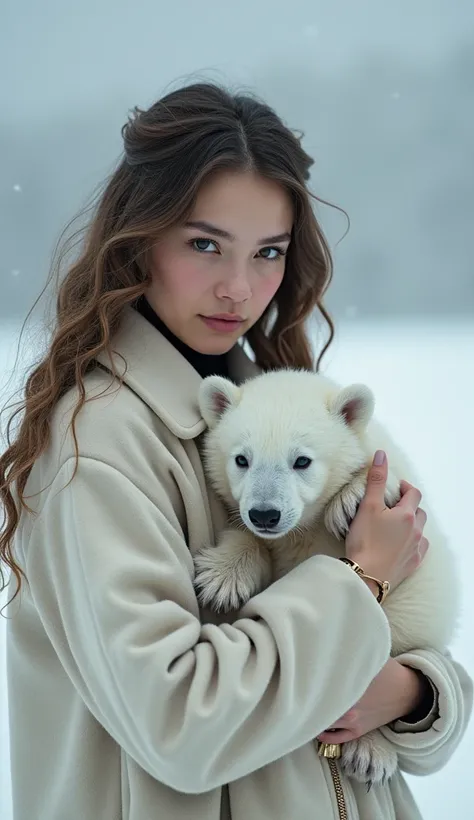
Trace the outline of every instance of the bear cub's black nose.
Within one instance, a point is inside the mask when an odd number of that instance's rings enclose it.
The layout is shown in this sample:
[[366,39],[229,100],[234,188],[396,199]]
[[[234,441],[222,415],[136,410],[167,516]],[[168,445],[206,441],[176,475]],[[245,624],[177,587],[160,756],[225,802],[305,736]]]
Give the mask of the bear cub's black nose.
[[249,519],[254,526],[261,528],[270,529],[276,527],[280,520],[281,516],[280,510],[272,509],[265,509],[265,510],[253,508],[249,510]]

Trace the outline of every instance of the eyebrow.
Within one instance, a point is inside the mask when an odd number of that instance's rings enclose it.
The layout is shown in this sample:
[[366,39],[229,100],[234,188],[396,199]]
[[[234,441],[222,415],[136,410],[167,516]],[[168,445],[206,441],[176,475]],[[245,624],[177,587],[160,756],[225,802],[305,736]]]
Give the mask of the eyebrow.
[[[225,239],[231,241],[235,241],[235,236],[225,230],[204,221],[189,221],[185,223],[185,228],[195,228]],[[291,240],[291,234],[287,232],[282,233],[277,235],[264,238],[258,240],[256,244],[264,245],[279,242]]]

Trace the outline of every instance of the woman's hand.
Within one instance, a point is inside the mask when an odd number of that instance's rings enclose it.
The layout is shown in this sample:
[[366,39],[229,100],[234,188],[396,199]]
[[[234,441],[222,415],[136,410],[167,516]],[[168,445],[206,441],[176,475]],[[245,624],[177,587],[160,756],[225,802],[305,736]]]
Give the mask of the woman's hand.
[[324,743],[344,743],[358,738],[371,731],[408,715],[420,705],[426,693],[427,682],[421,674],[410,668],[402,665],[397,660],[390,658],[381,671],[374,679],[360,700],[325,732],[319,736],[318,740]]
[[[400,483],[401,499],[393,509],[386,508],[384,497],[388,470],[386,454],[379,450],[369,471],[366,492],[346,538],[346,555],[360,565],[366,573],[382,580],[389,580],[393,589],[416,570],[426,554],[429,544],[423,533],[427,514],[419,507],[421,492],[406,481]],[[344,743],[358,738],[379,727],[408,715],[421,703],[426,691],[426,682],[421,674],[391,658],[372,682],[359,702],[317,739],[326,743]],[[374,594],[378,591],[367,582]]]
[[366,573],[382,581],[389,580],[392,590],[416,570],[426,554],[429,544],[423,533],[427,515],[419,506],[421,495],[420,491],[404,480],[400,483],[401,498],[397,505],[391,509],[386,508],[384,497],[388,470],[386,454],[379,450],[375,455],[374,461],[369,471],[366,491],[351,525],[345,542],[346,556],[357,562]]

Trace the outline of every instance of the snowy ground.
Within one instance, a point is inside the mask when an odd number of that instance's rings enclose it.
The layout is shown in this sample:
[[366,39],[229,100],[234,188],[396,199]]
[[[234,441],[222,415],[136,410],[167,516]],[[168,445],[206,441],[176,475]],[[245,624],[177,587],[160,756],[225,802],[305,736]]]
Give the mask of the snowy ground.
[[[465,583],[464,594],[464,626],[453,647],[455,655],[474,674],[474,642],[471,635],[474,622],[474,598],[468,584],[474,576],[474,551],[466,513],[471,504],[470,485],[474,460],[474,437],[472,419],[474,400],[474,323],[426,324],[420,322],[408,325],[389,323],[367,325],[347,324],[339,327],[337,338],[326,364],[327,372],[342,382],[362,381],[372,386],[377,398],[377,414],[388,426],[399,443],[406,449],[423,480],[424,490],[437,510],[440,522],[450,535]],[[470,763],[474,756],[474,720],[461,747],[446,767],[436,775],[425,779],[410,778],[410,783],[426,820],[443,820],[452,815],[453,798],[459,801],[458,816],[470,816],[467,785],[470,775]],[[5,820],[11,819],[7,731],[4,646],[5,620],[0,617],[0,817]],[[14,363],[16,327],[0,328],[0,405],[4,394],[3,387]]]

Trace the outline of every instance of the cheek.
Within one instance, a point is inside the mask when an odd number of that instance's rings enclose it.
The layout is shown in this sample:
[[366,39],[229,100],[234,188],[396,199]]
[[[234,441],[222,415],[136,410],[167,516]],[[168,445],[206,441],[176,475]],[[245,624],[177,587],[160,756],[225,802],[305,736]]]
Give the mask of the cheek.
[[305,503],[312,504],[319,498],[320,498],[324,490],[327,478],[327,469],[325,465],[319,464],[317,466],[313,464],[313,470],[307,474],[306,478],[300,481],[300,496]]
[[303,501],[300,483],[292,473],[287,478],[286,482],[285,491],[288,498],[292,507],[298,507]]
[[193,259],[190,259],[188,254],[170,254],[161,260],[161,264],[157,268],[155,273],[157,286],[163,291],[171,295],[175,295],[185,299],[188,302],[194,300],[197,296],[205,291],[208,285],[208,280]]
[[240,470],[236,469],[234,462],[232,459],[232,464],[227,465],[227,472],[229,484],[233,496],[238,502],[245,491],[248,480],[248,471]]
[[253,290],[254,298],[255,302],[263,309],[272,301],[282,282],[284,274],[284,271],[275,271],[275,272],[263,277],[259,278],[256,283]]

